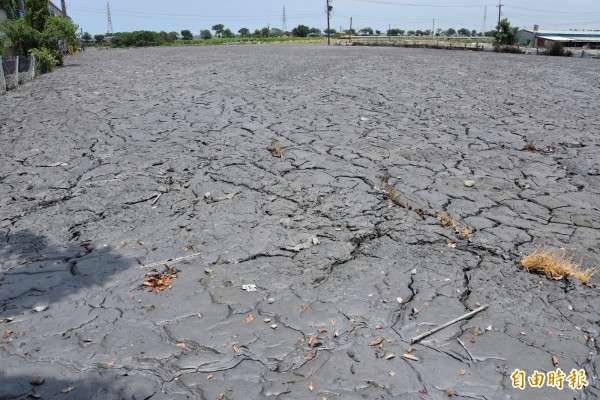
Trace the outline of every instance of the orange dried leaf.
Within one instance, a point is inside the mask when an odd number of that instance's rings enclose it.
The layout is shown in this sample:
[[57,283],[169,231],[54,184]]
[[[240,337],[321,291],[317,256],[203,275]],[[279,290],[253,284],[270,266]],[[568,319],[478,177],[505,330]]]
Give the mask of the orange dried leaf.
[[186,344],[184,343],[178,343],[177,342],[176,347],[181,348],[185,348],[186,346]]
[[315,356],[315,354],[311,352],[309,353],[307,353],[303,358],[307,360],[312,360]]
[[120,243],[121,246],[123,247],[127,245],[127,242],[124,240],[123,239]]
[[369,345],[370,346],[376,346],[382,343],[385,339],[383,337],[379,337],[381,338],[378,338],[372,341]]
[[2,338],[5,339],[9,337],[13,332],[12,330],[4,330],[3,333]]
[[223,400],[225,397],[225,393],[222,392],[218,394],[217,397],[218,400]]
[[555,367],[558,366],[559,362],[558,357],[555,355],[553,355],[552,358],[552,362]]
[[466,370],[465,369],[461,369],[459,372],[459,373],[460,376],[464,376],[466,374]]
[[308,387],[310,391],[313,391],[314,390],[314,386],[313,382],[310,382],[310,383]]
[[239,349],[237,345],[235,343],[233,346],[233,350],[235,353],[239,353],[240,350]]
[[106,365],[110,367],[114,366],[115,362],[114,361],[110,361],[105,363],[107,364]]
[[305,303],[301,305],[302,310],[307,310],[308,306],[309,305]]
[[456,395],[454,391],[450,389],[449,389],[445,391],[445,393],[448,397],[452,397]]
[[213,374],[211,373],[209,374],[208,374],[206,379],[209,380],[213,378]]
[[254,319],[254,317],[250,314],[249,314],[246,319],[246,323],[248,324],[252,322]]

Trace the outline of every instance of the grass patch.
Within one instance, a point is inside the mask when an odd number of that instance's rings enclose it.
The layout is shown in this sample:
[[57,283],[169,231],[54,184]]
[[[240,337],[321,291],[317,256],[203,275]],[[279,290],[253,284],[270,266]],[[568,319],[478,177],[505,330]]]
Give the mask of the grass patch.
[[436,219],[445,227],[455,229],[453,230],[458,231],[460,227],[459,226],[458,222],[447,214],[441,212],[436,215]]
[[524,150],[529,151],[536,151],[538,150],[533,141],[528,141],[523,147]]
[[503,46],[497,45],[499,46],[495,46],[494,51],[500,53],[523,54],[524,54],[524,52],[520,47],[516,46]]
[[524,269],[529,272],[537,272],[545,275],[553,279],[558,280],[568,277],[574,277],[587,284],[595,273],[594,269],[581,270],[581,265],[573,262],[571,257],[567,256],[565,250],[543,249],[538,248],[531,254],[525,257],[521,260],[521,264]]
[[384,190],[384,192],[389,199],[396,205],[402,208],[410,210],[412,209],[412,205],[411,207],[410,204],[403,202],[397,195],[393,186],[387,186]]
[[273,155],[278,157],[283,158],[284,156],[280,143],[277,141],[273,141],[267,148]]

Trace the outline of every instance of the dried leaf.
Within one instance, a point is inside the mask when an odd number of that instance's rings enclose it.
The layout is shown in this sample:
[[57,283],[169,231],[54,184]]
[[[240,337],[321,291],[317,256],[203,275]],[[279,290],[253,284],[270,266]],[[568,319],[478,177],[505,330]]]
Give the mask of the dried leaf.
[[406,353],[402,355],[403,358],[415,361],[419,361],[419,358],[410,354]]
[[448,247],[451,248],[455,248],[457,247],[457,243],[455,242],[450,242],[449,244],[448,242]]
[[141,246],[143,246],[144,245],[144,241],[140,240],[138,240],[137,243]]
[[314,386],[313,382],[310,382],[310,383],[308,387],[310,391],[313,391],[314,390]]
[[389,376],[394,377],[396,373],[393,371],[389,371],[388,374]]
[[124,240],[120,241],[121,248],[122,247],[123,247],[127,245],[127,242]]
[[303,358],[307,360],[312,360],[315,356],[315,354],[311,352],[310,352],[306,354]]
[[395,354],[393,353],[388,354],[385,358],[387,360],[389,360],[395,358]]
[[43,305],[42,305],[34,307],[34,310],[37,312],[41,312],[46,310],[47,308],[48,310],[48,306],[49,305],[45,304]]
[[246,319],[246,323],[248,324],[252,322],[254,319],[254,317],[250,314],[249,314]]
[[301,305],[302,310],[306,311],[308,307],[308,304],[305,303]]
[[382,343],[385,339],[383,337],[379,337],[381,338],[378,338],[372,341],[369,345],[370,346],[376,346]]
[[209,380],[213,378],[213,374],[211,373],[209,374],[208,374],[206,379]]
[[235,353],[239,353],[240,350],[239,349],[237,345],[235,343],[233,346],[233,350]]
[[448,397],[452,397],[456,395],[454,391],[450,389],[449,389],[445,391],[445,393]]
[[4,330],[3,333],[2,338],[5,339],[9,337],[13,332],[12,330]]
[[132,291],[130,294],[130,299],[132,299],[133,300],[135,296],[134,295]]
[[225,397],[225,393],[222,392],[218,394],[217,397],[218,400],[223,400]]
[[106,365],[110,367],[114,366],[115,362],[114,361],[110,361],[105,363],[107,364]]
[[186,346],[186,344],[184,343],[178,343],[177,342],[176,347],[181,348],[185,348]]
[[380,325],[376,325],[375,328],[377,330],[381,330],[382,328],[382,326]]
[[63,391],[60,392],[64,393],[68,393],[74,390],[75,387],[73,386],[69,386],[71,387],[67,387],[61,390]]
[[555,355],[553,355],[552,358],[552,362],[555,367],[557,367],[559,363],[558,357]]
[[464,376],[466,374],[466,370],[465,369],[461,369],[459,372],[459,373],[460,376]]
[[425,389],[423,389],[418,392],[421,394],[428,394],[428,391]]
[[399,304],[402,304],[403,303],[403,299],[401,297],[397,297],[396,299]]

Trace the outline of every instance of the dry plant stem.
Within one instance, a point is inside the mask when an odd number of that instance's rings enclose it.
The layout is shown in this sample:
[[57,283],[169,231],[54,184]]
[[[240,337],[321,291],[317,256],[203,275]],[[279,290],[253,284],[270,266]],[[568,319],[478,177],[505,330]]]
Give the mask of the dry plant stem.
[[454,319],[448,322],[443,324],[428,331],[411,339],[411,344],[416,343],[425,338],[455,323],[468,318],[488,308],[489,307],[488,303],[464,315]]

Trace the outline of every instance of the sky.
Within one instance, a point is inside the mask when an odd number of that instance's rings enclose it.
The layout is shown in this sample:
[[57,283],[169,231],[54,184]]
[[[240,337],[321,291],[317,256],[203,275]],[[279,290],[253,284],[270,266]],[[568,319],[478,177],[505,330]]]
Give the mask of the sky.
[[[166,31],[180,31],[187,28],[197,36],[202,29],[210,29],[213,25],[221,24],[235,32],[244,27],[252,31],[266,26],[283,28],[283,11],[285,6],[286,26],[289,31],[300,24],[325,29],[327,25],[325,9],[327,0],[165,0],[109,0],[113,32],[141,30]],[[461,28],[480,31],[493,29],[498,19],[498,1],[492,0],[331,0],[333,8],[331,27],[335,29],[348,29],[351,16],[356,30],[367,27],[385,32],[389,26],[407,30]],[[532,28],[536,23],[543,29],[589,29],[600,30],[600,0],[503,0],[502,17],[508,18],[513,26]],[[98,34],[107,32],[107,0],[67,0],[67,14],[87,33]],[[54,0],[59,6],[61,1]]]

